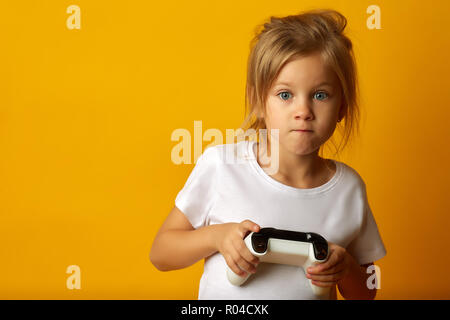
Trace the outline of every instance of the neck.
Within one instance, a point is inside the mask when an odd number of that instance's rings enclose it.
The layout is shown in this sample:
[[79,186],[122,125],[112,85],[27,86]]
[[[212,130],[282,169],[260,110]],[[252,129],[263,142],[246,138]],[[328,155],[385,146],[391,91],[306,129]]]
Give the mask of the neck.
[[[321,158],[318,154],[318,150],[306,155],[298,155],[288,151],[279,143],[279,148],[278,171],[271,176],[275,177],[278,179],[289,183],[300,184],[304,186],[310,186],[316,184],[319,176],[324,176],[328,177],[333,173],[333,169],[329,167],[325,159]],[[258,143],[256,152],[258,162],[262,168],[266,167],[270,167],[271,152],[270,139],[267,144],[267,148],[265,148],[265,144]],[[263,166],[263,161],[259,160],[264,157],[264,159],[269,159],[269,162],[265,161]]]

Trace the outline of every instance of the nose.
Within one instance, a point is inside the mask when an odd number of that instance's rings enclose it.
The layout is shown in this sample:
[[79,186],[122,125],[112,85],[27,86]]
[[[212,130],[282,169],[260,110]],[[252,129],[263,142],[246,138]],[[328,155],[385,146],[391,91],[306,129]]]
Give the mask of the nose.
[[312,120],[314,116],[312,111],[311,104],[310,102],[305,99],[300,101],[295,105],[294,116],[296,120],[302,119],[305,120]]

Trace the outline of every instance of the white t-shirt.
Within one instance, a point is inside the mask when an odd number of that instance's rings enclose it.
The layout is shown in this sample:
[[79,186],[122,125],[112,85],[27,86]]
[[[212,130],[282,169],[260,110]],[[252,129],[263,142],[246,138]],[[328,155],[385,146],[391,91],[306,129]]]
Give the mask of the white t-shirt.
[[[385,256],[386,252],[367,199],[365,183],[356,171],[342,162],[333,160],[336,165],[336,173],[328,182],[316,188],[302,189],[286,185],[270,177],[258,164],[253,147],[256,141],[242,141],[237,143],[217,145],[207,148],[200,157],[182,189],[176,196],[175,204],[185,215],[195,229],[209,225],[242,221],[248,219],[264,227],[270,227],[287,230],[318,233],[328,241],[345,248],[361,265],[373,262]],[[302,267],[269,263],[259,263],[256,274],[252,274],[243,286],[235,286],[229,283],[226,275],[227,265],[223,256],[218,252],[205,259],[204,271],[200,281],[198,299],[265,299],[269,300],[286,299],[315,299]],[[336,299],[336,287],[330,293],[330,299]],[[229,158],[232,153],[236,158]]]

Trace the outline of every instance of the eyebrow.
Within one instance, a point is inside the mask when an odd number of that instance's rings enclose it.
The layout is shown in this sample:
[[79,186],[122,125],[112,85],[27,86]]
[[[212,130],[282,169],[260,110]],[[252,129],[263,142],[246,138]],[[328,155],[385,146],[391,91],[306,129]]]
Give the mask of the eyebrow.
[[[316,86],[316,87],[325,86],[329,86],[333,87],[334,86],[330,83],[325,81],[321,83]],[[281,83],[277,83],[274,87],[274,88],[282,85],[291,86],[291,83],[287,82],[279,82]]]

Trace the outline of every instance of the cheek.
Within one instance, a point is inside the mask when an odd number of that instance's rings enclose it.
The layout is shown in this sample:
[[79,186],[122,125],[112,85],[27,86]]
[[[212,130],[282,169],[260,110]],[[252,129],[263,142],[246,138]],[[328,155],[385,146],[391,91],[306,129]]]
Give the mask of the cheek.
[[317,120],[319,120],[321,126],[331,126],[336,124],[337,122],[339,111],[339,102],[338,104],[336,100],[322,106],[316,110],[316,116]]
[[320,118],[317,128],[320,132],[322,136],[326,136],[328,138],[333,134],[336,127],[337,121],[336,119],[335,121],[335,116],[332,114],[328,114],[318,118],[319,120]]
[[267,109],[266,126],[270,128],[275,128],[279,129],[283,128],[285,121],[277,108],[278,107],[273,105],[268,105]]

